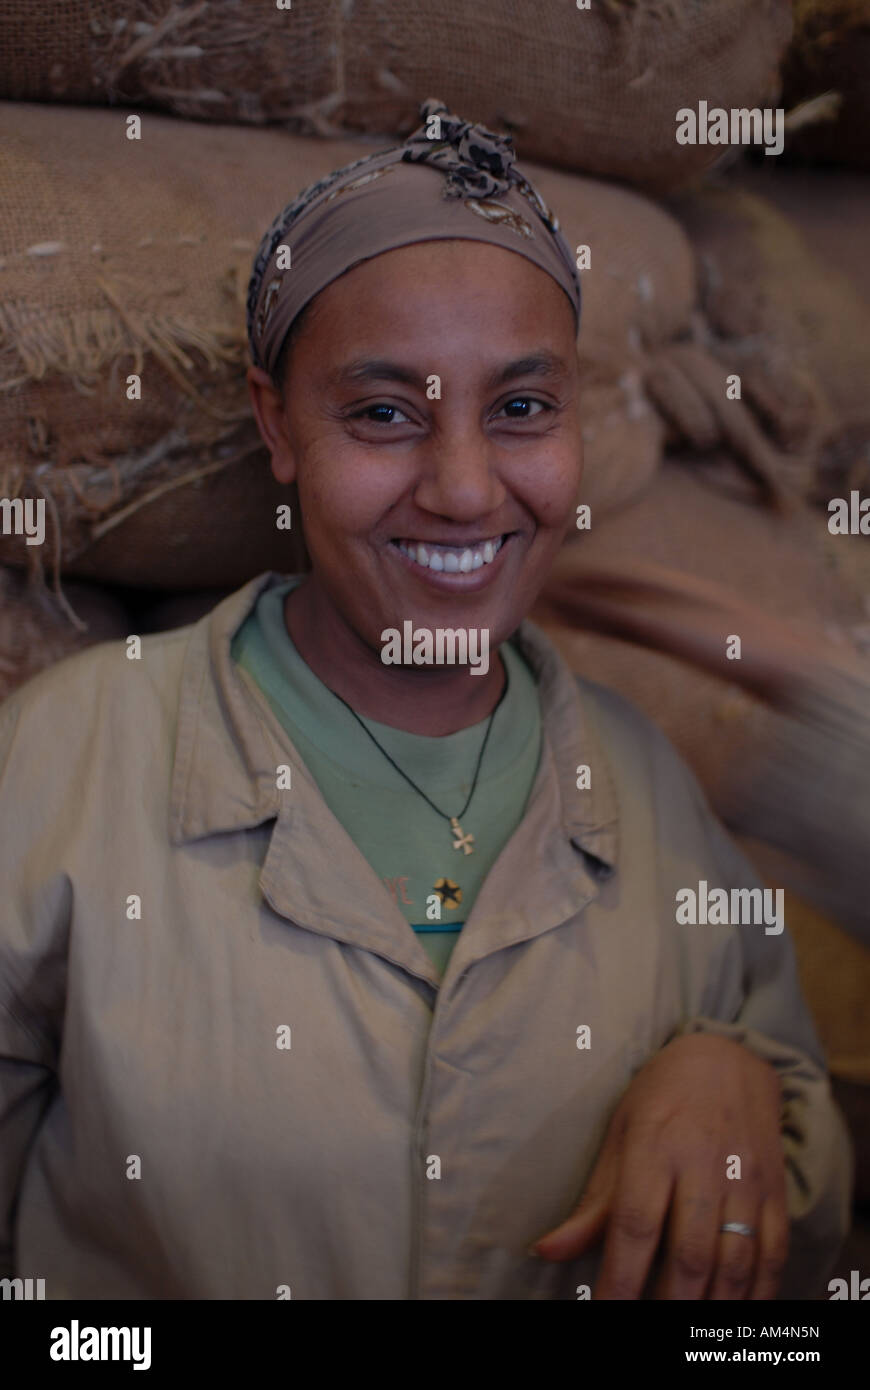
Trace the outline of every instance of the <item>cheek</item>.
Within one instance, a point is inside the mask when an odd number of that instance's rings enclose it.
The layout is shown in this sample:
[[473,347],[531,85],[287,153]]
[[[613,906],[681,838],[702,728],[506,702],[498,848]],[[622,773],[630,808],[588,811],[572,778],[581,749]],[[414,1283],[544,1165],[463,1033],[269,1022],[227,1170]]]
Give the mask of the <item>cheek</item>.
[[538,458],[531,469],[515,479],[516,492],[541,527],[557,529],[565,525],[566,517],[573,514],[582,475],[582,450],[578,445],[568,448],[561,448]]
[[369,532],[397,500],[396,484],[387,468],[379,468],[372,452],[330,446],[329,442],[320,439],[315,447],[308,448],[300,461],[298,479],[300,502],[308,530],[336,540]]

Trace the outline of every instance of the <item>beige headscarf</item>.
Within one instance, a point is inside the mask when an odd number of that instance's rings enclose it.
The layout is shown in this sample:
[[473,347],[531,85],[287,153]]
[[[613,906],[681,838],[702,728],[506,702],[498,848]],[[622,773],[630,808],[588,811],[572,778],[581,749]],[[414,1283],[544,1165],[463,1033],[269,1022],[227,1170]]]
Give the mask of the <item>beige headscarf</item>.
[[287,332],[299,312],[324,287],[354,265],[395,248],[422,241],[455,238],[489,242],[520,253],[551,275],[570,298],[579,330],[581,295],[575,260],[554,215],[514,162],[513,141],[450,114],[443,103],[432,97],[419,106],[423,122],[400,146],[360,159],[306,188],[278,215],[262,241],[254,263],[247,299],[247,326],[252,362],[272,374]]

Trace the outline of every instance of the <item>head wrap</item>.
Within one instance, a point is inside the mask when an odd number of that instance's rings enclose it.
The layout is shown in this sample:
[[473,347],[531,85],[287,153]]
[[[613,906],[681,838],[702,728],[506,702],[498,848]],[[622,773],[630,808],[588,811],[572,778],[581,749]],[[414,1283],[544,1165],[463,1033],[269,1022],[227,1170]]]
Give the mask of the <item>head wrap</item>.
[[[513,140],[451,115],[442,101],[430,97],[419,106],[423,123],[398,147],[361,158],[307,187],[277,216],[263,238],[254,263],[247,296],[247,330],[252,362],[272,374],[293,319],[320,290],[354,265],[392,249],[421,241],[454,238],[489,242],[520,253],[551,275],[571,300],[577,328],[580,320],[580,285],[574,258],[555,217],[535,188],[514,164]],[[289,248],[289,268],[279,268],[288,254],[275,255],[281,246]]]

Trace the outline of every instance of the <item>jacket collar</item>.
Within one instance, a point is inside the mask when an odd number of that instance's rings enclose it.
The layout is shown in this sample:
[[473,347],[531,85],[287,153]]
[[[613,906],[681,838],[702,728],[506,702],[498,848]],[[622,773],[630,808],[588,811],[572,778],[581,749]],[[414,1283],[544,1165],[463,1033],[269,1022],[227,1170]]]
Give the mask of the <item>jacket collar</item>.
[[[256,699],[230,653],[231,639],[263,593],[288,577],[271,571],[255,577],[191,627],[183,661],[170,806],[170,842],[177,847],[215,833],[252,828],[274,817],[276,824],[261,876],[261,887],[274,908],[301,925],[379,951],[419,975],[436,980],[428,958],[380,882],[322,798],[319,789],[266,701]],[[618,851],[618,808],[612,772],[588,711],[589,694],[541,629],[527,618],[512,635],[538,680],[544,730],[541,761],[523,819],[511,845],[511,861],[516,852],[546,874],[549,888],[546,910],[534,895],[538,874],[514,875],[500,857],[488,876],[469,916],[487,918],[474,933],[477,955],[505,944],[508,918],[518,941],[553,926],[597,893],[597,881],[615,870]],[[558,784],[562,838],[552,835],[552,787]],[[292,791],[277,790],[277,767],[290,763]],[[577,767],[584,763],[591,768],[591,788],[577,790]],[[347,853],[336,854],[335,844],[345,837]],[[342,901],[341,923],[335,921],[335,901]],[[464,943],[458,943],[453,956],[468,955]]]
[[182,669],[170,805],[170,843],[178,846],[211,833],[253,827],[278,813],[279,805],[275,765],[250,698],[230,651],[232,637],[255,606],[260,593],[280,582],[283,577],[266,571],[233,593],[191,627]]

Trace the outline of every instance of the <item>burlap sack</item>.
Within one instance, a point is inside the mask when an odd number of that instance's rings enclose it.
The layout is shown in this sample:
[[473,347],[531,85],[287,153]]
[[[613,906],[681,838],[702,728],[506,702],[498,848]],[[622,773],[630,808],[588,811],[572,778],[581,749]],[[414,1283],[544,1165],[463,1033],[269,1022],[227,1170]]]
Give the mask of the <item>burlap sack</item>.
[[[764,199],[799,230],[816,263],[825,267],[825,275],[836,280],[835,315],[823,310],[808,320],[811,331],[803,338],[812,342],[820,330],[823,344],[814,364],[825,386],[830,378],[840,408],[829,428],[824,431],[817,463],[816,499],[824,506],[832,496],[847,494],[853,488],[870,493],[870,351],[867,346],[870,333],[870,257],[866,254],[870,239],[870,179],[851,170],[782,166],[771,169],[768,165],[744,166],[729,176],[740,189]],[[793,286],[795,304],[805,303],[807,288],[802,275]],[[839,336],[840,324],[847,332],[850,321],[853,326],[852,342]],[[853,307],[843,313],[845,279]],[[819,298],[825,293],[823,284],[818,290]]]
[[[864,537],[830,536],[824,519],[810,511],[787,520],[725,495],[706,478],[702,459],[691,467],[667,459],[642,498],[572,539],[562,550],[553,573],[560,582],[584,565],[618,567],[620,561],[651,561],[723,584],[767,612],[870,651],[870,554]],[[659,725],[690,764],[716,808],[734,758],[743,759],[764,748],[779,716],[737,687],[660,652],[568,625],[547,609],[546,588],[531,616],[542,625],[575,671],[621,692]],[[790,892],[787,903],[798,949],[804,987],[833,1067],[845,1080],[870,1082],[870,952]],[[781,885],[777,854],[756,840],[741,841],[763,878],[774,886]]]
[[741,189],[764,199],[799,229],[801,235],[815,258],[845,276],[864,304],[870,310],[870,258],[866,253],[870,240],[870,180],[864,174],[852,170],[784,165],[777,160],[737,168],[729,173],[729,181]]
[[[73,581],[64,586],[63,601],[42,586],[29,583],[21,572],[0,568],[0,703],[26,681],[43,669],[83,648],[103,641],[124,638],[136,629],[130,626],[130,616],[118,597],[94,585]],[[68,604],[72,605],[79,624],[71,622]]]
[[870,0],[794,0],[795,32],[783,63],[783,101],[790,107],[827,93],[835,93],[841,98],[830,118],[815,121],[801,128],[789,139],[789,153],[815,161],[870,169]]
[[[304,552],[295,512],[291,532],[276,529],[276,506],[295,500],[295,491],[275,484],[251,412],[243,370],[247,360],[244,301],[251,261],[260,237],[288,192],[365,152],[356,144],[297,140],[282,133],[214,127],[147,115],[143,140],[128,142],[121,112],[9,103],[0,108],[0,140],[4,149],[0,195],[0,495],[44,496],[51,514],[47,562],[59,548],[62,572],[163,588],[236,584],[265,567],[293,569]],[[37,548],[9,536],[0,540],[0,560],[15,564],[33,563]],[[127,377],[141,375],[142,400],[127,399]]]
[[[278,131],[182,122],[163,116],[146,116],[142,141],[127,141],[121,112],[8,103],[0,106],[0,139],[5,147],[0,194],[0,495],[44,497],[50,513],[46,563],[59,551],[61,572],[162,588],[234,586],[267,567],[288,571],[306,566],[301,529],[277,531],[275,508],[292,494],[275,483],[250,410],[244,374],[247,357],[243,303],[254,250],[277,210],[302,186],[373,148],[369,144],[308,140]],[[645,377],[673,341],[689,332],[695,290],[693,258],[686,237],[672,217],[636,192],[525,163],[559,216],[571,246],[590,246],[579,349],[583,374],[587,470],[586,498],[599,512],[626,501],[648,482],[660,460],[665,425],[645,392]],[[0,537],[0,561],[24,565],[35,558],[22,537]],[[127,377],[134,372],[142,378],[142,400],[127,399]]]
[[[795,220],[779,211],[772,201],[742,187],[743,171],[734,171],[717,183],[667,198],[667,205],[688,233],[698,257],[700,301],[708,331],[706,345],[728,372],[740,374],[742,394],[770,441],[792,459],[794,476],[806,495],[822,502],[839,493],[848,470],[846,455],[860,453],[860,441],[870,442],[868,387],[870,379],[870,306],[856,292],[838,257],[815,255]],[[767,187],[788,176],[785,170],[755,176]]]
[[567,0],[487,0],[470,6],[463,0],[443,0],[434,8],[423,0],[306,0],[289,8],[230,0],[183,4],[178,0],[55,0],[51,5],[25,6],[18,0],[0,0],[0,98],[112,103],[222,122],[284,121],[297,133],[337,137],[350,131],[406,135],[419,121],[419,101],[434,94],[467,119],[514,132],[526,158],[626,180],[648,188],[673,187],[707,166],[722,152],[717,146],[676,144],[676,111],[703,101],[726,108],[776,104],[778,65],[791,35],[790,0],[594,0],[585,10]]

